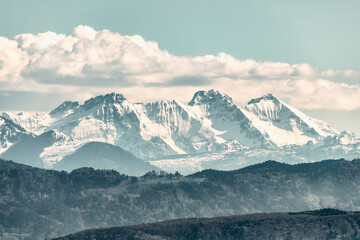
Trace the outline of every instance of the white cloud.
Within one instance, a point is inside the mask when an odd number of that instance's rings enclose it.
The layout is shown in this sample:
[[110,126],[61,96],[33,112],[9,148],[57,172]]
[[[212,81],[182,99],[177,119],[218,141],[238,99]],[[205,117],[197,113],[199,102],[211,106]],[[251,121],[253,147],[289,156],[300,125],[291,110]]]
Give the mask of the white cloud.
[[17,42],[0,36],[0,82],[9,82],[7,83],[15,82],[21,80],[20,74],[22,70],[24,70],[28,61],[28,55],[23,51],[17,47]]
[[90,40],[94,40],[97,33],[94,29],[88,26],[80,25],[73,29],[74,36],[78,39],[82,39],[86,38]]
[[216,88],[229,94],[238,102],[243,103],[254,97],[270,92],[284,98],[297,107],[305,109],[325,109],[352,110],[360,108],[360,86],[333,82],[325,78],[360,78],[360,72],[353,70],[320,70],[305,63],[299,64],[293,64],[278,62],[258,62],[252,59],[240,60],[226,53],[194,57],[176,56],[160,49],[156,42],[144,40],[140,35],[125,36],[107,30],[97,31],[88,26],[79,25],[73,31],[73,35],[58,34],[51,32],[35,34],[20,34],[12,40],[0,36],[0,86],[2,90],[53,92],[62,92],[66,95],[80,91],[86,95],[94,95],[108,91],[117,91],[122,92],[130,98],[140,101],[150,101],[159,98],[171,98],[187,101],[195,91],[201,89]]
[[306,79],[302,79],[300,80],[292,81],[293,93],[295,97],[291,98],[291,104],[300,108],[307,109],[320,109],[343,110],[349,110],[347,111],[358,109],[360,108],[360,90],[359,86],[352,86],[342,83],[336,83],[328,80],[322,79],[318,79],[314,81],[310,81]]

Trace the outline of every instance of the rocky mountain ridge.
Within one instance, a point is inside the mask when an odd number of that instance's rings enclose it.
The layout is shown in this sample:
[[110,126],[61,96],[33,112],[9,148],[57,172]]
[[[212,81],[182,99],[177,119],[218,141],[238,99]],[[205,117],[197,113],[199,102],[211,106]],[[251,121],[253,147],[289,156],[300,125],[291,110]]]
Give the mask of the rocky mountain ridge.
[[[45,167],[50,168],[88,142],[102,142],[114,145],[122,148],[145,160],[150,160],[153,165],[168,170],[175,169],[180,161],[155,161],[159,159],[172,159],[176,156],[189,158],[193,155],[220,155],[227,161],[226,166],[231,167],[231,162],[237,158],[237,163],[233,168],[251,164],[252,154],[256,149],[261,156],[258,161],[271,159],[275,153],[279,153],[277,160],[289,161],[291,157],[296,162],[304,162],[324,158],[336,151],[337,155],[331,157],[350,158],[360,152],[360,141],[354,134],[346,132],[340,133],[321,120],[310,118],[300,111],[290,106],[271,94],[250,100],[246,106],[239,107],[233,102],[232,98],[215,90],[196,92],[190,102],[186,104],[173,100],[148,103],[132,103],[121,94],[112,93],[92,98],[82,103],[67,101],[63,103],[48,114],[28,113],[1,113],[2,119],[17,125],[24,130],[24,134],[32,134],[35,142],[44,132],[53,131],[56,135],[38,155]],[[3,157],[21,161],[6,151],[22,151],[20,138],[16,138],[9,144],[2,144]],[[316,156],[309,155],[308,148],[321,149]],[[194,158],[194,162],[199,162],[197,171],[205,168],[204,162]],[[221,169],[229,169],[221,166],[216,167],[216,161],[210,166]],[[183,173],[190,173],[192,169],[183,169]],[[229,154],[234,157],[229,163]]]

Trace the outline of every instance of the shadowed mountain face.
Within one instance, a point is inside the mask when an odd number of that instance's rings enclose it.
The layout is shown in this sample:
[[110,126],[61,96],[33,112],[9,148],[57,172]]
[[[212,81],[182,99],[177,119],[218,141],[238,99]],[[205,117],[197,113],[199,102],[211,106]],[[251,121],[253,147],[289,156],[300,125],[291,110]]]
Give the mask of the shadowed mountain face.
[[0,116],[0,154],[2,153],[12,146],[13,144],[17,142],[24,137],[26,137],[32,134],[26,133],[26,130],[19,125],[6,118]]
[[307,164],[289,165],[271,161],[234,171],[226,171],[207,170],[184,177],[178,174],[158,174],[151,172],[141,177],[129,177],[114,171],[96,170],[89,168],[76,169],[70,173],[34,168],[8,161],[0,160],[0,239],[7,239],[41,239],[61,236],[85,229],[115,226],[130,225],[171,219],[193,217],[209,217],[233,215],[258,212],[284,212],[326,208],[337,208],[352,211],[359,210],[360,202],[360,160],[347,161],[343,160],[331,160]]
[[11,148],[1,155],[3,158],[10,159],[16,159],[16,161],[20,163],[27,164],[37,167],[44,167],[44,164],[41,158],[39,157],[45,148],[51,146],[55,140],[56,135],[53,131],[49,131],[38,136],[28,135],[24,137]]
[[191,239],[227,240],[240,239],[312,239],[316,240],[321,239],[360,239],[360,212],[348,212],[330,209],[324,209],[310,212],[290,213],[277,213],[255,214],[225,217],[209,218],[182,219],[155,223],[138,225],[135,226],[88,230],[56,239],[58,240],[76,240],[95,239],[99,240],[116,239],[136,239],[140,240],[155,239],[176,239],[180,240]]
[[77,168],[86,167],[91,167],[97,169],[112,169],[125,174],[136,176],[144,175],[147,172],[154,170],[161,170],[145,162],[119,147],[109,144],[97,142],[90,142],[78,149],[72,154],[66,157],[61,161],[54,165],[54,169],[58,170],[62,170],[71,171]]

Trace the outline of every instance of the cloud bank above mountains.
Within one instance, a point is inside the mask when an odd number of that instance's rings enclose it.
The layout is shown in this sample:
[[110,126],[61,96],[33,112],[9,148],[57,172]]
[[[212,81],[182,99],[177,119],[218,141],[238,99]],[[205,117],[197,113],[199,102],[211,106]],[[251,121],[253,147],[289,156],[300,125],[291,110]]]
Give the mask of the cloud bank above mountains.
[[228,94],[238,103],[245,103],[252,98],[271,92],[298,108],[304,109],[355,110],[360,108],[360,85],[334,81],[334,79],[360,79],[360,72],[353,70],[321,70],[305,63],[299,64],[291,64],[279,62],[258,62],[251,59],[239,60],[226,53],[193,57],[187,56],[175,56],[165,50],[160,49],[156,42],[144,40],[140,35],[126,36],[106,30],[97,31],[88,26],[81,25],[74,28],[72,36],[50,32],[35,34],[26,33],[18,35],[11,39],[0,37],[0,96],[4,97],[16,93],[18,97],[23,92],[48,95],[52,95],[62,100],[69,99],[84,100],[92,96],[108,92],[121,92],[132,101],[152,101],[161,98],[174,99],[185,101],[190,100],[193,93],[200,89],[215,88]]

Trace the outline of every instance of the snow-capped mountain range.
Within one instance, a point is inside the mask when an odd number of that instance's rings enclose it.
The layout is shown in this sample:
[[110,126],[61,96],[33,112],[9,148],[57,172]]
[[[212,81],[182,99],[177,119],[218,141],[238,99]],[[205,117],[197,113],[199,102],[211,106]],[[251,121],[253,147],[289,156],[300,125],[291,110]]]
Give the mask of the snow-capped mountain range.
[[[122,148],[162,169],[174,171],[177,167],[184,172],[201,169],[205,166],[224,168],[238,167],[239,163],[245,164],[254,158],[267,160],[278,157],[286,162],[288,158],[298,162],[306,161],[321,160],[336,150],[343,158],[356,156],[360,151],[360,141],[353,133],[337,131],[324,122],[307,116],[295,108],[290,106],[271,94],[250,100],[246,106],[237,106],[230,97],[215,90],[196,92],[190,102],[186,104],[175,100],[146,103],[133,103],[127,100],[122,94],[112,93],[95,97],[88,100],[81,104],[77,102],[66,101],[49,113],[3,112],[0,117],[0,152],[5,156],[13,148],[13,152],[22,151],[20,147],[25,145],[22,141],[31,141],[44,142],[38,156],[44,163],[45,167],[50,168],[65,157],[71,154],[88,142],[105,142]],[[219,162],[217,166],[205,164],[204,162]],[[183,161],[179,159],[187,159],[185,166]],[[314,155],[320,158],[314,160]],[[322,149],[320,152],[313,149]],[[214,156],[219,156],[213,161]],[[310,153],[315,151],[315,155]]]

